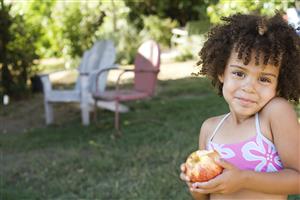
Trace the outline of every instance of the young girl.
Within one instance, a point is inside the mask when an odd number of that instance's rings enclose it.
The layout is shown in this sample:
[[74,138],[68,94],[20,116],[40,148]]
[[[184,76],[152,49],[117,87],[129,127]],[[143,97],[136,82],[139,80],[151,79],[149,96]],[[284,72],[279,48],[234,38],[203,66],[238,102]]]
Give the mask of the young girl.
[[299,38],[294,29],[283,20],[279,13],[270,18],[254,15],[237,14],[227,18],[223,18],[224,24],[214,28],[209,32],[207,40],[199,54],[200,58],[198,64],[202,67],[199,74],[205,75],[211,79],[213,85],[217,88],[228,104],[230,112],[227,114],[207,119],[203,124],[200,131],[199,149],[216,149],[223,159],[217,161],[224,169],[222,174],[207,182],[199,183],[190,183],[188,178],[185,174],[185,165],[181,164],[181,179],[186,181],[193,197],[197,199],[287,199],[287,195],[300,193],[300,129],[296,113],[288,101],[299,104],[300,90],[300,53]]

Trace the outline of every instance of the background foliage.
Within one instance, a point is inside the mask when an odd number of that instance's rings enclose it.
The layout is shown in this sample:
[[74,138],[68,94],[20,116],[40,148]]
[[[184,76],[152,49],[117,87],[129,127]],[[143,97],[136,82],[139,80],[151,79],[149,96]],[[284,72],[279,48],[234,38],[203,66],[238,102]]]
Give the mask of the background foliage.
[[293,5],[293,0],[260,0],[238,1],[216,0],[166,0],[162,1],[152,0],[137,1],[127,0],[94,1],[84,0],[77,1],[59,0],[33,0],[23,1],[1,0],[1,14],[0,22],[1,26],[0,61],[1,82],[0,89],[0,95],[7,94],[14,96],[21,96],[27,93],[30,85],[28,79],[40,69],[37,65],[39,59],[55,57],[64,59],[65,68],[76,67],[85,50],[89,49],[95,41],[103,39],[110,39],[114,41],[117,51],[117,62],[121,64],[132,64],[138,46],[145,40],[150,38],[158,41],[163,50],[170,49],[171,29],[180,26],[185,27],[189,32],[188,43],[184,46],[180,46],[181,52],[180,60],[191,59],[205,39],[205,34],[211,24],[220,23],[220,16],[226,16],[238,12],[246,13],[255,12],[269,15],[274,13],[275,9],[283,11]]
[[34,42],[38,39],[39,34],[36,30],[32,25],[30,21],[26,21],[23,16],[18,14],[14,16],[10,15],[11,6],[4,4],[3,0],[0,0],[0,25],[1,29],[0,34],[0,63],[1,69],[0,90],[0,94],[9,94],[19,98],[25,94],[28,90],[27,86],[27,82],[28,78],[34,69],[34,60],[38,58],[38,56],[35,51]]
[[142,27],[143,25],[142,21],[141,16],[146,15],[146,16],[151,15],[156,15],[160,18],[170,18],[179,22],[180,25],[183,26],[189,21],[194,20],[205,19],[207,18],[206,11],[207,6],[211,4],[215,4],[219,0],[167,0],[163,1],[153,0],[135,1],[129,0],[125,0],[127,6],[131,8],[131,13],[130,11],[129,19],[135,23],[138,26]]
[[209,5],[207,8],[207,13],[212,23],[219,23],[220,21],[220,17],[224,16],[228,16],[230,15],[238,12],[243,13],[247,13],[254,12],[266,15],[270,15],[274,14],[274,11],[277,10],[283,12],[289,7],[293,6],[294,2],[294,0],[286,0],[282,1],[278,0],[247,0],[237,1],[219,0],[218,3]]

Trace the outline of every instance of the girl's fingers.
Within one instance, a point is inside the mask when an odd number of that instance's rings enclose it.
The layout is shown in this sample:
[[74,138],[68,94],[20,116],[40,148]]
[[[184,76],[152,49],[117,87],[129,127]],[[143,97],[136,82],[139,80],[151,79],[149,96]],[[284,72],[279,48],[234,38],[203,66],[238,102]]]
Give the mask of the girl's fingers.
[[221,165],[224,169],[231,169],[235,168],[235,166],[227,161],[221,158],[222,159],[218,159],[216,160],[217,164]]
[[209,189],[216,188],[221,184],[218,178],[213,178],[215,179],[212,179],[206,182],[197,182],[193,183],[193,187],[203,189]]
[[186,171],[186,168],[185,163],[182,163],[180,167],[181,171],[184,172]]
[[218,187],[209,189],[199,188],[191,187],[189,188],[191,192],[194,192],[203,194],[218,193],[222,193],[221,189]]
[[182,163],[180,166],[181,174],[180,175],[180,179],[184,181],[189,182],[190,181],[188,177],[186,176],[185,171],[186,173],[186,168],[185,163]]
[[190,181],[188,177],[183,173],[180,174],[180,179],[186,182],[189,182]]
[[204,194],[208,194],[213,193],[212,190],[203,189],[195,188],[191,187],[190,190],[192,192]]
[[180,173],[180,179],[184,181],[187,181],[185,179],[185,175],[182,173]]

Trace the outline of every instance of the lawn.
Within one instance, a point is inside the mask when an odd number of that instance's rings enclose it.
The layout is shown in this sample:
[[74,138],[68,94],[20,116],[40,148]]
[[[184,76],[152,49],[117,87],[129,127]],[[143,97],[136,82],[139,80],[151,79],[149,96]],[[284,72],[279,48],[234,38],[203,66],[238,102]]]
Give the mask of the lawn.
[[[39,127],[29,128],[25,130],[0,133],[0,152],[1,157],[0,174],[1,178],[0,199],[105,199],[140,199],[179,199],[191,199],[184,183],[179,180],[179,167],[189,153],[198,147],[198,135],[201,124],[206,118],[227,112],[226,103],[212,91],[209,82],[203,78],[187,78],[175,80],[168,80],[159,82],[156,96],[150,100],[128,103],[132,111],[121,115],[123,136],[117,139],[112,139],[114,113],[102,110],[98,110],[98,119],[88,127],[81,126],[79,110],[74,112],[73,105],[61,105],[55,108],[62,113],[55,118],[57,124],[47,127]],[[34,116],[43,114],[41,96],[37,95],[39,109],[30,111],[32,113],[23,113],[25,119]],[[24,108],[24,103],[19,106],[5,108],[11,112],[16,113]],[[0,115],[10,115],[2,110]]]

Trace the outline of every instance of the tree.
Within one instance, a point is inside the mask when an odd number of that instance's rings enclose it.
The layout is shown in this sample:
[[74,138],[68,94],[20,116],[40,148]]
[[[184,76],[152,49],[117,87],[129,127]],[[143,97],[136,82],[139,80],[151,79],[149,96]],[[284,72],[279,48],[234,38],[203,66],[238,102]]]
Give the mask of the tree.
[[27,91],[28,87],[27,81],[29,76],[30,76],[33,68],[32,67],[34,64],[34,60],[38,58],[37,54],[35,52],[35,48],[34,43],[36,39],[37,35],[35,35],[30,24],[26,23],[22,15],[12,16],[10,13],[11,5],[7,5],[1,0],[0,1],[0,23],[1,27],[0,36],[0,56],[1,78],[0,92],[3,94],[7,94],[16,97],[20,97]]
[[213,23],[219,23],[222,16],[228,16],[239,12],[242,13],[246,13],[255,12],[266,15],[273,15],[275,10],[283,11],[283,12],[295,1],[293,0],[287,0],[283,1],[275,0],[258,0],[260,1],[254,0],[232,1],[224,0],[220,0],[219,2],[215,4],[211,4],[207,9],[208,16],[210,17],[210,21]]
[[3,0],[0,0],[0,28],[1,26],[0,33],[0,54],[1,74],[1,83],[2,87],[0,87],[0,91],[2,94],[6,94],[11,92],[11,87],[10,83],[12,82],[12,76],[10,71],[8,68],[8,49],[7,44],[12,40],[9,30],[12,24],[12,19],[10,15],[9,14],[10,6],[5,6]]
[[94,1],[75,1],[73,2],[57,2],[55,6],[55,11],[53,11],[52,15],[55,21],[55,25],[61,33],[62,37],[58,38],[63,46],[63,52],[64,56],[68,55],[72,57],[81,57],[84,51],[85,50],[90,48],[96,40],[95,36],[96,32],[102,24],[105,16],[105,12],[101,8],[102,3]]
[[139,28],[143,28],[141,16],[144,15],[146,16],[151,15],[156,15],[161,18],[170,18],[179,22],[182,27],[189,21],[194,20],[201,20],[207,18],[207,14],[206,9],[210,4],[215,3],[219,0],[163,0],[165,1],[157,0],[151,0],[139,1],[125,0],[126,4],[131,10],[129,17],[131,21],[135,22]]

